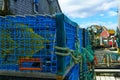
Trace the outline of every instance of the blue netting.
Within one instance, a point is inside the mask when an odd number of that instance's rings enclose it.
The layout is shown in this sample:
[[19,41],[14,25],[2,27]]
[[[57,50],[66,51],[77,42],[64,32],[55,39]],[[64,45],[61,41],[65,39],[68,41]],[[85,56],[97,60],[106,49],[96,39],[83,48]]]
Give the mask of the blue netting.
[[80,44],[80,52],[82,53],[83,41],[83,29],[79,28],[78,33],[78,37]]
[[71,48],[69,49],[75,50],[75,42],[77,35],[76,37],[77,31],[77,26],[70,25],[70,24],[66,22],[64,23],[66,34],[66,47]]
[[90,45],[89,33],[89,31],[85,30],[85,46],[86,48],[89,44]]
[[80,69],[80,65],[78,64],[76,64],[76,66],[75,64],[66,76],[64,80],[79,80],[80,76],[80,71],[79,73]]
[[[71,65],[71,63],[73,63],[71,56],[60,56],[55,54],[55,48],[54,48],[56,45],[60,47],[66,47],[72,50],[76,50],[75,48],[75,44],[78,37],[77,34],[77,24],[71,21],[64,16],[60,21],[60,19],[56,20],[57,16],[55,17],[47,16],[35,15],[33,16],[12,16],[0,17],[0,41],[0,70],[14,70],[19,71],[20,69],[20,63],[19,63],[21,59],[30,59],[28,58],[40,59],[40,62],[25,62],[21,63],[22,67],[40,68],[42,69],[38,71],[41,72],[59,73],[63,75],[66,69],[67,70]],[[80,45],[82,45],[82,39],[81,34],[82,36],[81,30],[79,34],[80,41]],[[77,73],[73,68],[73,70],[74,74],[71,74],[72,78],[75,73]],[[77,76],[74,78],[69,80],[76,80]],[[65,53],[63,52],[65,51],[61,52],[59,53]],[[61,18],[63,15],[59,17]]]
[[[19,70],[19,63],[20,58],[40,58],[40,59],[42,66],[39,66],[42,68],[41,72],[49,72],[56,73],[57,71],[57,59],[55,53],[54,55],[55,50],[54,47],[56,44],[56,29],[55,20],[51,18],[53,17],[47,16],[38,16],[38,14],[36,18],[36,16],[24,16],[26,17],[21,16],[17,16],[15,17],[11,16],[7,16],[4,18],[0,18],[1,21],[4,20],[4,24],[1,25],[4,25],[0,27],[0,33],[1,31],[0,38],[0,52],[2,53],[0,57],[0,69],[3,70]],[[38,67],[39,64],[35,62],[26,62],[21,64],[23,65],[21,66],[26,67]],[[40,20],[40,18],[44,18],[44,20]],[[9,68],[6,66],[10,66]]]

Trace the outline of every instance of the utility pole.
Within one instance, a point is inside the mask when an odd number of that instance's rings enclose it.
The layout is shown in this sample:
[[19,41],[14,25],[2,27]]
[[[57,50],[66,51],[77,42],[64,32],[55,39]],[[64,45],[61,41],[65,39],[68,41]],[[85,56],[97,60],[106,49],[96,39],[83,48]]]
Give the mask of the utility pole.
[[119,34],[120,30],[120,0],[118,0],[118,33],[117,31],[118,36],[117,40],[118,48],[118,53],[120,53],[120,32]]
[[120,31],[120,0],[118,0],[118,28]]

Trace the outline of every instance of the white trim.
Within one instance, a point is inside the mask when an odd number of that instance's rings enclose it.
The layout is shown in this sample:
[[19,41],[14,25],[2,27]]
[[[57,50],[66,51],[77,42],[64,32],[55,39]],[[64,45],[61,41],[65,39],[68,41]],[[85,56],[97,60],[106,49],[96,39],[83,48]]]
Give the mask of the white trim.
[[37,10],[36,12],[35,1],[35,0],[34,1],[34,12],[37,14],[39,14]]
[[118,72],[120,72],[120,69],[95,69],[95,72],[109,72],[107,73],[112,72],[116,73],[115,72],[117,73]]

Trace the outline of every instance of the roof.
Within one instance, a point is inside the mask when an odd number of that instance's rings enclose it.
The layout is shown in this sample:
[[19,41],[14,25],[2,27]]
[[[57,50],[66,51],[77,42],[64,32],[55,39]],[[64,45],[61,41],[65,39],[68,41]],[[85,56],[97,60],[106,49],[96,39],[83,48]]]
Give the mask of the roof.
[[61,12],[62,12],[61,8],[59,4],[58,0],[56,0],[58,7],[60,11]]
[[115,34],[115,30],[108,30],[109,34],[114,35]]
[[[10,12],[15,15],[21,15],[32,14],[47,14],[51,15],[57,13],[61,13],[62,12],[59,4],[58,0],[36,0],[35,1],[34,5],[37,1],[38,2],[40,3],[37,3],[37,8],[36,8],[34,7],[36,6],[33,6],[33,2],[34,0],[23,0],[21,3],[21,0],[6,0],[0,0],[0,9],[1,11],[4,3],[4,1],[6,1],[6,5],[4,5],[6,7],[3,9],[7,9],[4,11],[8,12],[9,9],[9,13]],[[37,13],[34,11],[36,10],[34,9],[37,9]],[[4,14],[3,12],[2,14]]]
[[50,8],[49,9],[51,13],[61,13],[62,12],[59,4],[58,0],[45,0],[49,3],[49,7],[52,7]]
[[110,34],[109,33],[107,30],[103,30],[100,35],[100,36],[104,38],[108,38]]

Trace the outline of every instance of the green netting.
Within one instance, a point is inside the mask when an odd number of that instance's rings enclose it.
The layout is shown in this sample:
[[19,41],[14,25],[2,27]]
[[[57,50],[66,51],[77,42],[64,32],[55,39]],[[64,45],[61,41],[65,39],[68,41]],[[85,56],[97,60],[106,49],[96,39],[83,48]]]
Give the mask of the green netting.
[[83,48],[83,54],[87,55],[86,56],[85,59],[86,57],[88,61],[92,62],[94,59],[94,53],[89,45],[88,47],[87,45],[87,48]]

